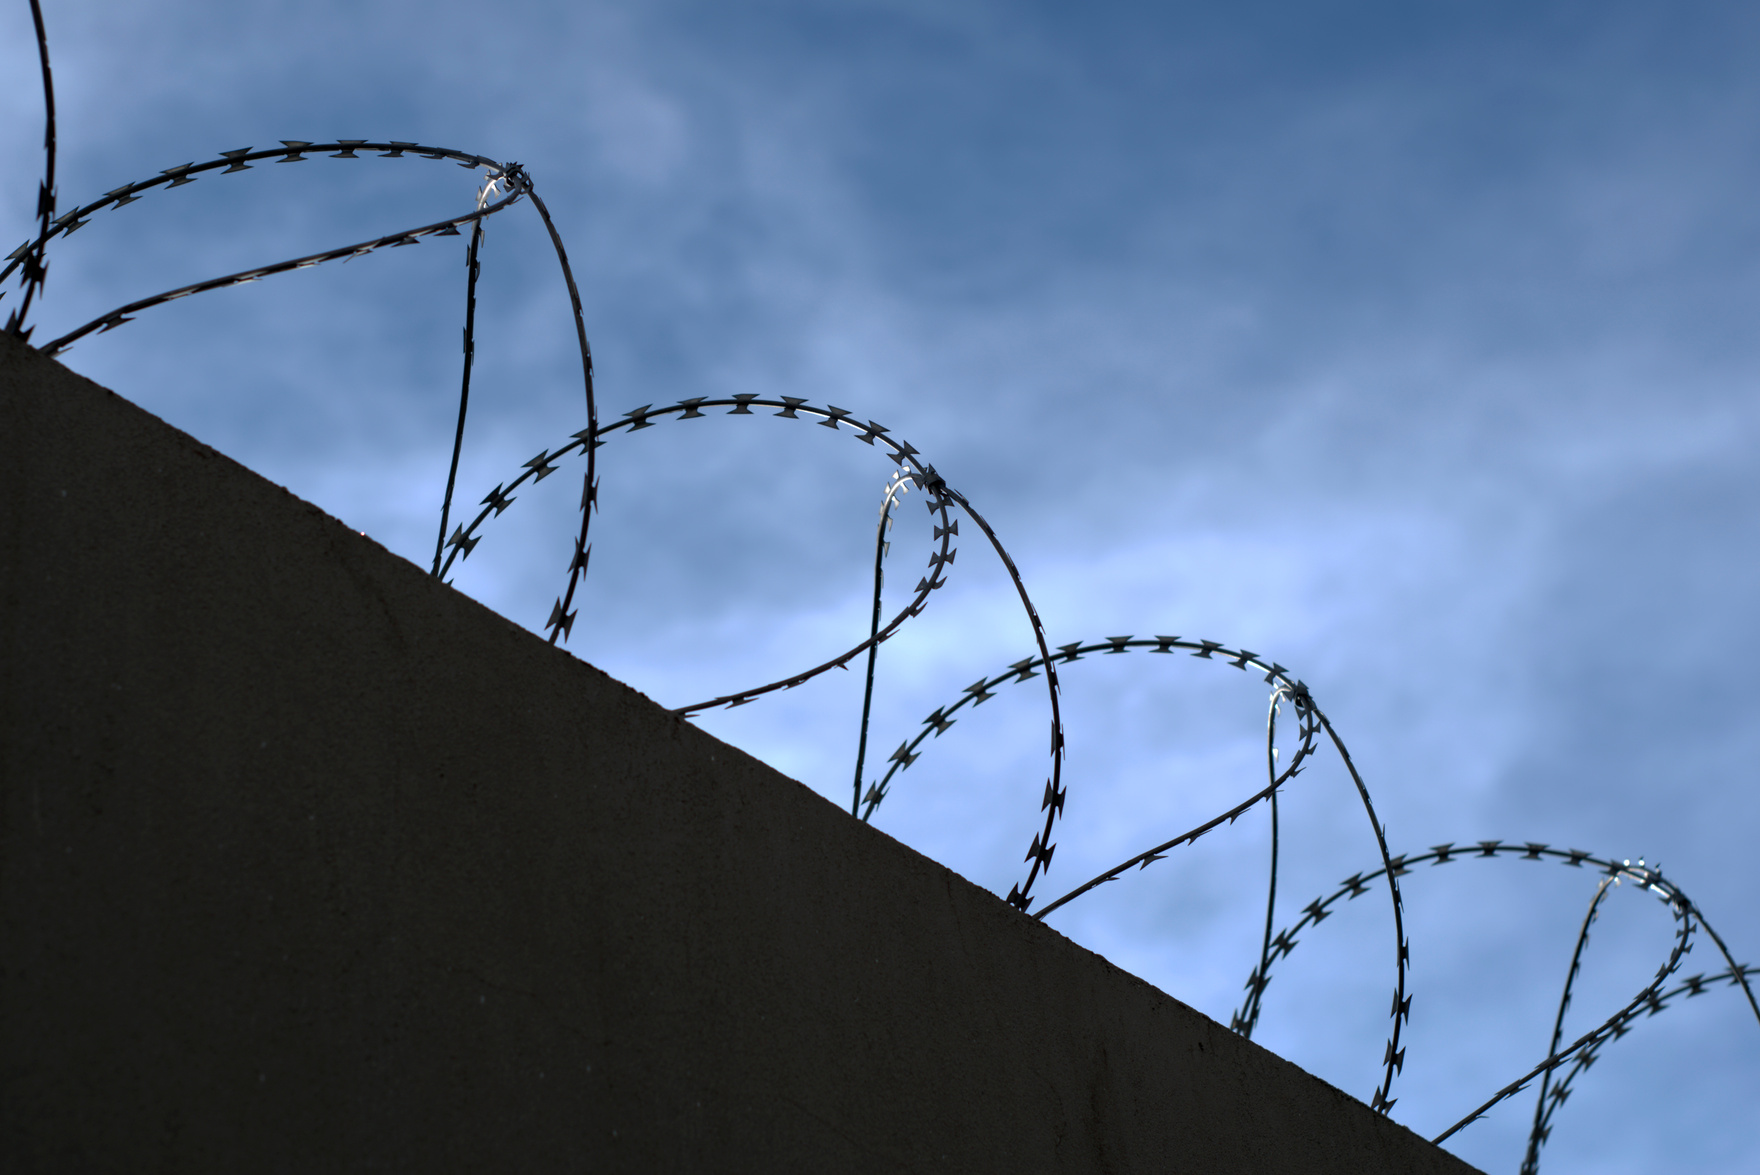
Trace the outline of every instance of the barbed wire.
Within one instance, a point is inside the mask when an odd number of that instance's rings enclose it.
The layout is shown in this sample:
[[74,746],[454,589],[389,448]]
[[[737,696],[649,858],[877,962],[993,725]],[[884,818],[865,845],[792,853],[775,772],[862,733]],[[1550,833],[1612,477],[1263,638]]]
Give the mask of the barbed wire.
[[[1605,873],[1578,937],[1546,1059],[1433,1140],[1440,1142],[1478,1118],[1497,1103],[1526,1087],[1538,1075],[1547,1074],[1583,1049],[1592,1054],[1609,1040],[1625,1035],[1622,1026],[1648,1007],[1653,1015],[1662,1010],[1660,987],[1679,967],[1694,926],[1704,927],[1729,968],[1717,977],[1696,976],[1685,983],[1697,995],[1710,983],[1725,977],[1742,988],[1758,1021],[1760,1004],[1746,976],[1760,972],[1737,963],[1720,936],[1675,882],[1664,879],[1659,867],[1602,857],[1579,849],[1560,850],[1542,843],[1489,840],[1466,845],[1451,843],[1431,847],[1428,852],[1394,858],[1390,867],[1350,875],[1336,890],[1308,904],[1299,919],[1276,934],[1270,962],[1293,953],[1301,934],[1331,916],[1331,907],[1367,893],[1370,884],[1390,870],[1402,877],[1420,864],[1440,865],[1466,859],[1553,859],[1568,867],[1592,866]],[[1650,985],[1605,1023],[1564,1050],[1558,1048],[1564,1016],[1579,969],[1588,929],[1609,883],[1629,880],[1665,901],[1683,922],[1675,949]],[[1257,1017],[1259,1003],[1270,978],[1268,965],[1263,964],[1247,979],[1248,1000],[1231,1020],[1231,1027],[1249,1037]],[[1537,1170],[1538,1144],[1549,1133],[1551,1111],[1538,1118],[1530,1142],[1531,1165],[1524,1159],[1524,1171]],[[1592,1059],[1570,1071],[1570,1078],[1592,1063]],[[1552,1110],[1569,1095],[1554,1096]]]
[[[1557,1055],[1563,1036],[1565,1016],[1569,1008],[1576,979],[1580,973],[1582,955],[1590,937],[1589,932],[1598,915],[1600,905],[1606,896],[1619,881],[1619,875],[1608,875],[1599,882],[1590,902],[1574,945],[1547,1052],[1548,1056]],[[1540,1150],[1549,1136],[1552,1112],[1569,1095],[1561,1080],[1557,1094],[1548,1103],[1553,1069],[1548,1069],[1542,1076],[1535,1107],[1534,1117],[1520,1175],[1534,1175],[1538,1170]]]
[[[1376,815],[1372,799],[1343,742],[1314,701],[1307,686],[1279,664],[1249,650],[1230,648],[1216,641],[1167,636],[1139,638],[1127,634],[1090,643],[1075,642],[1011,664],[1006,671],[967,686],[959,700],[932,712],[915,738],[900,745],[885,776],[871,790],[866,820],[884,799],[892,776],[918,760],[924,739],[942,734],[954,723],[950,716],[969,703],[975,706],[995,696],[989,691],[1005,683],[1028,681],[1041,669],[1054,674],[1056,662],[1072,663],[1091,653],[1115,655],[1139,649],[1167,655],[1178,649],[1204,660],[1263,672],[1265,682],[1273,686],[1267,721],[1267,786],[1191,829],[1131,856],[1044,906],[1035,917],[1041,918],[1135,868],[1141,870],[1165,858],[1169,852],[1234,822],[1257,804],[1273,800],[1278,790],[1303,769],[1304,762],[1315,753],[1316,738],[1323,730],[1346,766],[1386,863],[1395,937],[1395,988],[1391,1010],[1392,1028],[1386,1045],[1383,1077],[1371,1100],[1371,1107],[1384,1113],[1393,1107],[1392,1086],[1404,1063],[1403,1030],[1409,1018],[1411,1000],[1406,991],[1410,946],[1404,927],[1403,903],[1387,846],[1386,831]],[[1298,745],[1287,766],[1277,770],[1276,724],[1283,702],[1291,703],[1300,721]],[[1275,841],[1267,906],[1274,908],[1276,867]],[[1270,958],[1270,909],[1261,959]]]
[[890,550],[889,535],[893,525],[892,509],[901,497],[910,490],[912,483],[901,471],[895,471],[888,480],[883,494],[876,534],[869,647],[867,651],[862,712],[859,727],[852,790],[851,815],[858,815],[861,802],[861,786],[867,748],[877,664],[884,578],[884,561]]
[[[1746,974],[1701,914],[1672,882],[1663,882],[1659,869],[1601,858],[1579,850],[1559,850],[1534,842],[1483,841],[1466,848],[1446,843],[1419,855],[1388,856],[1384,827],[1376,821],[1366,788],[1343,743],[1302,682],[1282,666],[1248,650],[1233,649],[1215,641],[1166,636],[1142,638],[1126,635],[1060,646],[1053,656],[1066,665],[1093,654],[1114,655],[1135,651],[1170,654],[1177,649],[1204,660],[1262,672],[1272,688],[1267,724],[1268,785],[1234,806],[1178,836],[1133,855],[1046,905],[1035,917],[1043,918],[1071,901],[1136,869],[1143,870],[1172,851],[1236,820],[1259,802],[1266,802],[1272,811],[1272,848],[1265,929],[1259,963],[1246,982],[1247,999],[1231,1016],[1230,1027],[1250,1039],[1259,1017],[1272,963],[1292,952],[1301,933],[1328,917],[1333,904],[1363,895],[1375,880],[1386,877],[1392,893],[1399,938],[1393,1032],[1385,1048],[1383,1079],[1371,1104],[1384,1112],[1397,1100],[1390,1097],[1393,1078],[1404,1070],[1399,1030],[1409,1017],[1411,998],[1405,995],[1404,970],[1410,954],[1400,917],[1404,907],[1396,882],[1418,863],[1444,864],[1470,855],[1482,858],[1519,855],[1525,859],[1555,858],[1570,866],[1592,865],[1606,869],[1611,882],[1623,877],[1684,904],[1685,914],[1711,934],[1730,969],[1721,976],[1688,980],[1694,994],[1724,975],[1743,988],[1758,1021],[1760,1008]],[[1363,798],[1383,856],[1382,868],[1348,877],[1337,891],[1308,905],[1299,921],[1273,935],[1278,854],[1276,798],[1282,787],[1315,752],[1315,736],[1324,729]],[[1538,1146],[1550,1132],[1551,1115],[1568,1095],[1568,1081],[1589,1065],[1600,1046],[1625,1034],[1622,1026],[1651,1004],[1659,986],[1677,969],[1686,949],[1678,949],[1648,988],[1600,1028],[1561,1052],[1557,1039],[1586,936],[1587,921],[1572,962],[1548,1059],[1436,1139],[1440,1143],[1492,1107],[1579,1053],[1588,1058],[1562,1078],[1537,1124],[1523,1172],[1538,1171]],[[870,788],[865,821],[888,795],[894,777],[920,759],[924,742],[948,731],[958,710],[990,700],[998,686],[1029,680],[1049,659],[1026,658],[967,687],[957,702],[938,708],[922,721],[922,729],[895,752],[887,772]],[[1276,767],[1276,719],[1285,700],[1304,718],[1296,751],[1281,774]]]
[[1747,979],[1760,976],[1760,968],[1752,966],[1735,966],[1721,972],[1689,976],[1675,987],[1646,999],[1642,1005],[1621,1012],[1609,1032],[1585,1045],[1572,1060],[1563,1077],[1551,1087],[1550,1094],[1543,1085],[1539,1098],[1546,1103],[1545,1113],[1530,1135],[1529,1151],[1524,1155],[1523,1175],[1538,1171],[1538,1151],[1550,1137],[1552,1116],[1568,1097],[1575,1077],[1590,1068],[1599,1057],[1601,1048],[1612,1041],[1623,1038],[1640,1015],[1654,1016],[1672,1006],[1669,1001],[1684,996],[1688,999],[1705,994],[1715,984],[1727,980],[1729,985],[1752,988]]
[[[766,398],[751,393],[718,398],[696,397],[658,408],[650,404],[626,411],[621,419],[579,432],[553,450],[547,448],[522,464],[521,472],[495,486],[479,503],[481,510],[467,523],[461,523],[446,542],[447,552],[438,573],[443,578],[483,541],[482,529],[513,506],[517,492],[557,471],[557,462],[578,453],[593,453],[617,433],[633,434],[662,422],[713,418],[707,410],[726,409],[725,416],[758,416],[754,409],[774,409],[773,418],[810,420],[885,451],[898,467],[898,476],[927,494],[926,508],[937,518],[926,572],[916,586],[909,602],[868,638],[825,663],[782,679],[672,709],[687,718],[707,710],[742,706],[768,693],[794,688],[830,669],[845,666],[852,659],[894,635],[905,621],[925,609],[932,592],[942,587],[958,553],[952,542],[959,535],[958,521],[951,518],[945,485],[912,445],[887,435],[890,430],[871,421],[862,425],[849,410],[830,405],[819,407],[797,397]],[[565,639],[572,630],[574,615],[565,613],[560,595],[545,626],[554,638],[559,631]]]
[[[28,342],[30,310],[45,286],[50,241],[72,235],[98,213],[125,207],[151,190],[183,188],[207,173],[233,174],[259,162],[296,163],[310,159],[415,158],[450,161],[485,174],[472,211],[340,247],[185,285],[124,304],[50,341],[40,350],[57,356],[87,336],[113,331],[143,311],[194,295],[442,236],[457,236],[470,225],[458,413],[431,574],[443,581],[525,489],[556,473],[563,458],[585,457],[578,521],[565,581],[542,628],[553,645],[570,640],[578,613],[575,601],[591,560],[590,525],[600,503],[596,453],[615,433],[632,434],[661,422],[755,415],[761,407],[778,419],[807,420],[853,437],[890,458],[895,467],[884,487],[875,541],[872,605],[868,637],[837,656],[784,678],[673,709],[681,718],[743,705],[800,686],[865,654],[866,668],[850,813],[868,823],[904,771],[924,754],[926,740],[947,733],[960,710],[987,702],[1001,685],[1044,678],[1048,698],[1051,760],[1025,874],[1004,899],[1028,914],[1034,885],[1048,873],[1057,846],[1051,840],[1068,798],[1062,778],[1065,747],[1058,668],[1097,654],[1185,652],[1204,661],[1261,673],[1270,690],[1266,723],[1266,785],[1232,807],[1113,866],[1029,914],[1036,920],[1235,821],[1262,802],[1269,808],[1271,841],[1265,922],[1257,961],[1229,1026],[1249,1039],[1259,1020],[1273,965],[1293,952],[1299,937],[1329,917],[1333,907],[1384,881],[1390,899],[1395,977],[1390,1029],[1371,1109],[1388,1115],[1407,1052],[1402,1044],[1412,1002],[1407,983],[1410,955],[1400,882],[1419,863],[1445,864],[1463,858],[1555,859],[1570,867],[1592,866],[1604,872],[1578,935],[1545,1058],[1434,1139],[1440,1143],[1539,1080],[1534,1119],[1521,1171],[1531,1175],[1575,1079],[1642,1014],[1656,1015],[1679,996],[1694,997],[1723,981],[1742,988],[1758,1020],[1760,1007],[1749,979],[1760,971],[1737,963],[1703,914],[1657,867],[1529,842],[1481,841],[1472,846],[1440,845],[1418,855],[1394,855],[1365,782],[1338,732],[1305,685],[1281,665],[1250,650],[1176,636],[1118,636],[1052,647],[1019,569],[987,519],[912,446],[846,409],[787,396],[690,397],[660,408],[645,404],[601,425],[581,296],[560,232],[524,167],[466,152],[392,140],[280,141],[279,148],[226,150],[213,159],[174,166],[56,217],[56,123],[48,43],[39,0],[31,0],[45,99],[45,164],[37,208],[38,231],[5,258],[0,284],[18,272],[23,292],[4,329]],[[447,536],[469,409],[484,221],[527,198],[545,226],[569,295],[581,365],[587,424],[554,450],[542,450],[481,500],[478,513]],[[879,647],[924,610],[956,559],[957,511],[979,529],[1010,579],[1034,637],[1037,652],[966,688],[955,702],[937,709],[888,757],[888,768],[863,791]],[[1381,868],[1353,875],[1274,935],[1278,903],[1279,795],[1319,752],[1323,735],[1345,767],[1378,846]],[[1604,1023],[1562,1048],[1564,1022],[1593,922],[1606,895],[1626,879],[1661,898],[1677,922],[1673,948],[1651,982]],[[912,489],[921,490],[934,525],[927,568],[903,607],[882,624],[884,573],[895,509]],[[1715,943],[1727,969],[1668,986],[1702,928]],[[1281,764],[1277,725],[1287,705],[1298,722],[1289,762]]]
[[474,356],[476,289],[480,274],[479,255],[483,238],[482,221],[478,220],[472,224],[472,233],[466,256],[467,282],[465,322],[463,332],[463,359],[457,424],[446,485],[441,508],[432,573],[439,574],[464,437]]
[[[877,647],[926,607],[930,594],[945,584],[945,571],[957,557],[951,541],[958,533],[958,521],[950,517],[949,506],[955,506],[981,530],[1011,578],[1045,663],[1051,718],[1051,770],[1045,786],[1042,827],[1027,850],[1027,877],[1011,888],[1006,900],[1025,912],[1030,907],[1032,887],[1050,863],[1056,847],[1051,838],[1066,797],[1061,781],[1064,741],[1057,679],[1043,625],[1016,565],[989,523],[964,496],[949,486],[913,445],[889,435],[891,430],[869,419],[865,425],[849,410],[832,405],[816,406],[798,397],[765,398],[752,392],[719,398],[691,397],[661,408],[649,404],[625,412],[624,419],[579,432],[554,450],[543,450],[522,465],[522,472],[496,486],[483,498],[478,516],[456,528],[437,574],[444,577],[457,559],[466,559],[482,539],[479,530],[514,504],[514,492],[555,472],[555,461],[581,451],[592,455],[616,432],[634,433],[665,420],[711,419],[705,409],[728,409],[717,416],[752,416],[754,408],[775,409],[773,417],[797,420],[817,418],[816,423],[842,433],[845,425],[856,439],[887,453],[898,467],[898,475],[927,494],[926,508],[938,518],[926,575],[920,579],[908,604],[883,626],[875,627],[867,638],[840,655],[794,675],[673,710],[685,718],[710,709],[745,705],[769,693],[792,689]],[[579,541],[570,567],[569,596],[558,597],[546,626],[552,643],[571,634],[575,614],[567,607],[588,555]],[[884,555],[883,536],[877,559],[875,597],[877,610],[881,579],[877,568]],[[595,482],[583,501],[583,516],[597,489]],[[865,738],[858,748],[858,760],[865,754]]]
[[[9,314],[4,330],[27,342],[32,330],[26,325],[32,300],[40,291],[47,277],[46,244],[51,230],[56,201],[55,171],[57,148],[56,122],[52,68],[50,63],[47,35],[39,0],[29,0],[37,42],[45,111],[44,156],[44,177],[39,188],[37,212],[41,227],[35,247],[17,255],[16,260],[25,270],[20,306]],[[11,273],[15,265],[0,273],[0,283]]]
[[223,169],[223,174],[249,169],[256,161],[304,162],[313,154],[331,153],[326,157],[359,159],[358,151],[379,151],[379,158],[404,157],[406,152],[427,159],[452,159],[464,167],[489,169],[491,183],[506,182],[507,192],[498,202],[480,205],[466,214],[381,235],[375,238],[182,286],[119,306],[42,346],[43,353],[56,356],[90,333],[105,333],[132,320],[139,312],[199,293],[258,281],[265,277],[365,255],[381,248],[415,245],[424,237],[459,235],[459,227],[479,221],[515,203],[528,189],[529,183],[517,164],[503,165],[487,158],[445,148],[431,148],[412,143],[377,143],[364,140],[341,140],[325,143],[283,140],[281,149],[226,151],[216,159],[164,169],[158,176],[122,186],[50,223],[35,240],[17,247],[0,273],[1,282],[22,266],[29,272],[28,258],[44,249],[51,238],[75,233],[97,212],[120,208],[139,199],[141,193],[163,185],[169,189],[191,184],[203,173]]
[[[589,430],[598,427],[592,361],[580,295],[561,236],[527,172],[517,163],[503,164],[482,155],[410,142],[340,139],[329,142],[281,140],[281,148],[230,150],[208,160],[165,168],[158,175],[120,187],[52,221],[45,214],[39,236],[15,249],[0,272],[0,283],[21,267],[25,270],[28,297],[32,280],[40,286],[44,265],[32,262],[54,237],[72,235],[98,212],[125,207],[153,188],[175,189],[195,182],[201,174],[216,171],[228,174],[250,169],[256,162],[298,163],[312,158],[359,159],[363,150],[383,158],[446,159],[471,170],[482,169],[487,173],[472,212],[395,232],[364,241],[190,284],[134,301],[98,316],[41,348],[50,357],[64,353],[73,343],[93,332],[102,334],[131,321],[139,312],[196,294],[257,281],[265,277],[366,255],[381,248],[414,245],[427,236],[457,236],[466,223],[473,227],[467,254],[467,294],[458,421],[442,510],[435,562],[438,569],[464,435],[474,354],[475,305],[484,219],[529,197],[549,235],[568,290],[579,347]],[[580,530],[565,592],[558,600],[558,618],[567,610],[586,564],[592,500],[597,488],[595,456],[589,449],[584,479]],[[28,338],[21,314],[8,328]]]

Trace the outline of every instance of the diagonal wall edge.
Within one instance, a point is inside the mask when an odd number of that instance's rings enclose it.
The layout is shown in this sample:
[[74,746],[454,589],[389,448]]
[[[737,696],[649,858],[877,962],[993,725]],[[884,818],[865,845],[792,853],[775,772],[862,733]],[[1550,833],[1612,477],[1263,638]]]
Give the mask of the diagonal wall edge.
[[1082,948],[605,675],[508,622],[255,474],[12,339],[0,335],[0,1148],[11,1170],[346,1171],[721,1171],[1470,1172],[1466,1164]]

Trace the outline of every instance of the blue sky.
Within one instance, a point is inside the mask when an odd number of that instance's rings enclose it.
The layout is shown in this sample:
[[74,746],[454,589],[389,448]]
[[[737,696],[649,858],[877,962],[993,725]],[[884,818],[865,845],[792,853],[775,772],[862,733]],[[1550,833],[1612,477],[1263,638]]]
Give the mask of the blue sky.
[[[1099,5],[442,3],[47,4],[61,114],[61,206],[225,149],[341,137],[416,140],[525,163],[565,234],[583,291],[603,415],[689,396],[788,395],[848,407],[910,441],[991,520],[1021,567],[1055,644],[1116,634],[1185,633],[1259,650],[1297,671],[1350,743],[1398,852],[1489,838],[1542,841],[1663,863],[1745,961],[1760,961],[1756,722],[1744,689],[1759,647],[1758,304],[1760,17],[1741,4]],[[435,241],[175,303],[68,352],[65,361],[427,566],[455,409],[463,244]],[[786,421],[716,418],[668,425],[608,444],[592,574],[571,649],[672,707],[786,674],[834,655],[864,635],[872,523],[889,465],[867,446]],[[1396,1118],[1431,1135],[1539,1058],[1592,878],[1529,863],[1473,862],[1411,876],[1414,1019]],[[39,331],[58,333],[145,293],[433,220],[471,206],[474,178],[446,163],[319,160],[159,191],[57,243]],[[1120,657],[1066,668],[1070,801],[1047,897],[1252,791],[1266,697],[1255,679],[1187,658]],[[1544,1157],[1548,1171],[1759,1170],[1760,1029],[1735,992],[1720,990],[1641,1025],[1578,1085]],[[1256,956],[1267,833],[1260,815],[1051,917],[1058,929],[1225,1022]],[[462,499],[472,501],[584,424],[566,296],[536,217],[518,206],[489,223]],[[902,778],[876,824],[999,893],[1017,879],[1044,780],[1044,697],[1021,689],[972,712]],[[1277,974],[1257,1039],[1366,1100],[1380,1061],[1391,954],[1383,899],[1315,930]],[[882,655],[873,748],[882,756],[969,683],[1033,651],[1005,575],[969,534],[948,586]],[[848,795],[860,680],[828,680],[700,723],[832,797]],[[458,587],[532,628],[546,619],[569,555],[574,487],[557,477],[510,509],[455,578]],[[1376,854],[1334,759],[1286,798],[1281,923]],[[0,15],[0,222],[22,241],[35,198],[40,105],[25,4]],[[1666,950],[1668,922],[1645,896],[1624,894],[1601,920],[1575,1008],[1581,1030],[1643,986]],[[1449,1144],[1488,1171],[1516,1167],[1532,1103],[1521,1097]],[[900,524],[889,584],[914,583],[929,536],[915,506]]]

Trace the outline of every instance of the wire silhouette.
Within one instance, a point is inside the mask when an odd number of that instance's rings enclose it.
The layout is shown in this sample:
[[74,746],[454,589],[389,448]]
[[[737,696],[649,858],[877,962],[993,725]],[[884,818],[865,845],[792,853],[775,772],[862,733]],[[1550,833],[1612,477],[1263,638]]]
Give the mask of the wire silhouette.
[[[1050,762],[1040,809],[1043,819],[1024,858],[1028,870],[1005,899],[1024,914],[1041,920],[1070,902],[1235,822],[1260,803],[1269,809],[1271,841],[1265,924],[1259,954],[1230,1027],[1249,1038],[1258,1023],[1272,968],[1337,907],[1382,884],[1388,892],[1394,943],[1391,1024],[1372,1108],[1387,1115],[1404,1062],[1403,1029],[1410,1019],[1409,959],[1400,881],[1417,864],[1476,859],[1554,860],[1570,868],[1592,867],[1602,874],[1577,937],[1545,1057],[1435,1138],[1439,1144],[1538,1080],[1538,1094],[1521,1172],[1532,1175],[1574,1080],[1637,1020],[1724,983],[1741,989],[1758,1021],[1760,1005],[1750,980],[1760,969],[1739,964],[1700,910],[1658,867],[1530,842],[1481,841],[1469,846],[1445,844],[1416,855],[1393,855],[1365,782],[1342,739],[1305,684],[1272,659],[1218,642],[1173,636],[1118,636],[1051,647],[1021,573],[988,521],[911,446],[849,410],[792,397],[691,397],[665,407],[641,406],[601,425],[580,293],[559,231],[525,168],[471,153],[398,141],[280,141],[279,148],[226,150],[213,159],[173,166],[56,217],[56,125],[48,42],[39,0],[29,0],[38,44],[45,107],[44,176],[39,188],[37,233],[7,256],[0,283],[18,273],[22,294],[3,329],[28,342],[31,305],[43,297],[50,241],[73,234],[96,214],[134,202],[152,190],[181,188],[210,173],[232,174],[260,162],[299,163],[316,157],[448,160],[484,175],[472,208],[456,216],[316,253],[197,282],[126,303],[42,345],[52,357],[171,301],[327,263],[470,231],[465,260],[467,276],[458,416],[431,572],[442,580],[483,541],[485,528],[515,503],[516,493],[558,471],[563,458],[585,457],[579,518],[563,586],[544,625],[551,645],[570,639],[578,612],[573,603],[590,561],[590,522],[598,506],[597,450],[614,438],[673,421],[765,414],[846,433],[891,460],[876,531],[871,618],[867,637],[836,657],[784,678],[674,709],[681,716],[745,705],[865,656],[866,670],[850,810],[868,822],[905,772],[956,720],[954,715],[992,699],[1000,686],[1043,677],[1048,698]],[[1051,840],[1068,798],[1062,779],[1064,740],[1058,668],[1095,655],[1177,652],[1262,675],[1270,690],[1266,723],[1266,785],[1230,808],[1121,862],[1031,912],[1034,885],[1047,874],[1057,846]],[[553,449],[540,452],[481,499],[478,512],[447,535],[468,415],[484,220],[528,199],[545,226],[568,290],[580,357],[587,424]],[[1037,652],[965,688],[957,700],[936,710],[887,758],[888,768],[863,791],[879,647],[925,609],[956,561],[957,511],[978,528],[1008,574],[1034,637]],[[1379,849],[1381,867],[1352,875],[1277,933],[1278,796],[1325,746],[1330,745],[1346,769]],[[1675,922],[1674,944],[1652,980],[1612,1016],[1566,1046],[1563,1027],[1591,926],[1610,891],[1626,881],[1661,900]],[[882,623],[882,591],[895,511],[912,489],[921,490],[934,521],[928,564],[904,607]],[[1711,938],[1726,968],[1669,985],[1701,929]],[[1287,762],[1280,763],[1277,725],[1287,706],[1296,721],[1296,744]]]

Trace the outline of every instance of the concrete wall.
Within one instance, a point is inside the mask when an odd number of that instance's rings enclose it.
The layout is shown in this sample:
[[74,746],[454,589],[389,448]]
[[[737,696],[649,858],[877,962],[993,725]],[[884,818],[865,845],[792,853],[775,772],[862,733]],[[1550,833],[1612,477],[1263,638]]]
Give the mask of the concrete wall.
[[0,1154],[8,1171],[842,1171],[1467,1172],[1466,1165],[1110,964],[594,669],[493,614],[310,506],[88,381],[0,335]]

